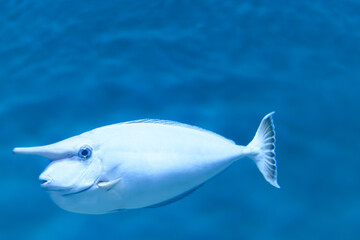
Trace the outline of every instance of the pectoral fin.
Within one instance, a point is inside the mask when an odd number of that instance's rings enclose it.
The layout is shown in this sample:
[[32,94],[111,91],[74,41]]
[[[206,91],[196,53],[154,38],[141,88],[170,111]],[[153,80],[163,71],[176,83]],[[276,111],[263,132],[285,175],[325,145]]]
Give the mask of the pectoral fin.
[[97,184],[98,187],[108,191],[116,185],[121,179],[122,178],[117,178],[117,179],[106,181],[99,181]]

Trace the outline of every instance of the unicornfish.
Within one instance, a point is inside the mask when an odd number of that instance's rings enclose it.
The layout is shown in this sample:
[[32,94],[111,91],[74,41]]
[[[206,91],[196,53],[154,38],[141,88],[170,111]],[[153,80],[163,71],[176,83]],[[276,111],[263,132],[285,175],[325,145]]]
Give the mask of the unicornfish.
[[48,192],[53,201],[62,209],[72,212],[88,214],[101,214],[130,209],[160,207],[177,201],[188,195],[233,163],[246,157],[253,160],[264,177],[269,183],[278,188],[277,177],[277,169],[275,157],[275,131],[272,117],[274,112],[264,117],[252,141],[247,146],[237,145],[232,141],[212,132],[196,127],[172,121],[145,119],[104,126],[49,145],[34,147],[14,148],[13,152],[17,154],[29,154],[42,156],[47,158],[51,161],[39,178],[43,189]]

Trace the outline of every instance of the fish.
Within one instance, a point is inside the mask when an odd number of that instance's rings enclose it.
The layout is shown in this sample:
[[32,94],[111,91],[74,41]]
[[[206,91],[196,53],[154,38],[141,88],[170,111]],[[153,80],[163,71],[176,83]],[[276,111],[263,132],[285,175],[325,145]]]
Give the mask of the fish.
[[246,146],[238,145],[233,141],[215,133],[201,128],[173,121],[150,119],[138,120],[103,126],[49,145],[34,147],[22,147],[13,149],[14,154],[28,154],[41,156],[49,159],[50,163],[40,175],[41,187],[48,193],[55,204],[67,211],[85,214],[102,214],[132,209],[162,207],[182,199],[190,194],[235,162],[246,157],[252,159],[266,180],[275,187],[280,188],[277,182],[277,165],[275,157],[275,127],[273,121],[273,111],[263,118],[252,141]]

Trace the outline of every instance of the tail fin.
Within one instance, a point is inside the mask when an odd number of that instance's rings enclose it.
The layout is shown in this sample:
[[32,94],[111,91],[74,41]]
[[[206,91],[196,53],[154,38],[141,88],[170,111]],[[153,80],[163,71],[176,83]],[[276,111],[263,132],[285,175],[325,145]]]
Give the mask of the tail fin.
[[262,173],[264,177],[269,183],[278,188],[280,188],[277,182],[277,169],[275,157],[275,127],[273,122],[272,115],[276,112],[271,112],[264,117],[258,129],[254,138],[247,146],[249,154],[248,156],[253,159],[261,173]]

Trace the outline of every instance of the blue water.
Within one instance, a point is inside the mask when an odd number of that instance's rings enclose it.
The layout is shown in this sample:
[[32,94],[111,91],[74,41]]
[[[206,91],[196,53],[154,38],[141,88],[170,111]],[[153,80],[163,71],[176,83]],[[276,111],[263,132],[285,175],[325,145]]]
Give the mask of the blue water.
[[[360,107],[360,2],[355,0],[341,1],[318,0],[308,1],[267,1],[263,0],[225,1],[156,1],[8,1],[0,1],[0,239],[190,239],[357,239],[360,233],[360,163],[359,159]],[[277,150],[280,191],[267,183],[250,160],[244,160],[233,165],[187,198],[168,206],[156,209],[137,210],[98,216],[69,213],[57,207],[39,186],[38,176],[49,162],[45,159],[33,156],[17,156],[12,154],[12,148],[18,146],[33,146],[52,143],[97,127],[112,123],[143,118],[169,119],[199,126],[218,133],[241,144],[246,144],[251,140],[262,117],[272,110],[276,110]]]

